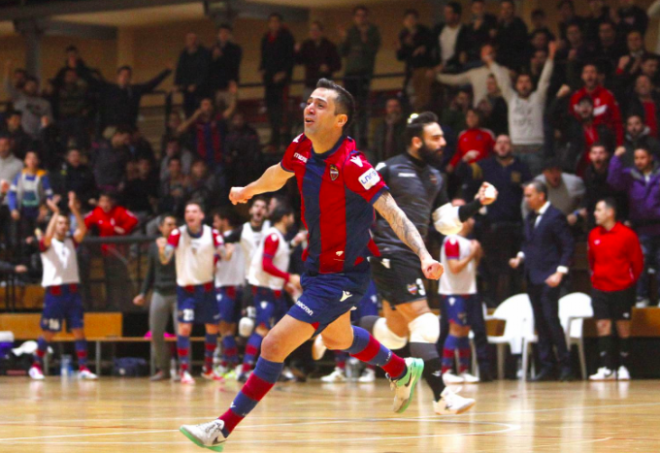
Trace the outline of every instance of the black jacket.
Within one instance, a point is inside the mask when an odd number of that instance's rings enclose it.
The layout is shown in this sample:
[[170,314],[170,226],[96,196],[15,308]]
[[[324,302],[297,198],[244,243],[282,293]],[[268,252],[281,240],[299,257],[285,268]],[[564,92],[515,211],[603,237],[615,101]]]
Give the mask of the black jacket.
[[180,54],[176,70],[175,79],[175,85],[180,86],[187,87],[195,84],[197,92],[202,92],[207,88],[208,82],[209,70],[211,59],[209,50],[200,45],[196,52],[190,54],[185,48]]
[[294,52],[295,40],[289,29],[282,27],[274,37],[268,32],[262,37],[261,46],[261,60],[259,69],[264,71],[264,78],[263,80],[266,85],[274,85],[273,76],[280,72],[285,72],[287,76],[285,80],[278,84],[284,84],[288,83],[291,77],[295,59]]
[[[466,25],[461,25],[461,27],[457,37],[454,55],[451,59],[447,61],[445,70],[448,70],[452,72],[460,72],[462,65],[459,58],[462,52],[468,53],[469,47],[469,31]],[[432,37],[434,48],[434,58],[436,63],[440,63],[442,60],[442,55],[439,38],[446,25],[444,24],[439,24],[432,30]]]
[[541,218],[538,225],[534,227],[536,217],[531,212],[525,220],[524,229],[524,240],[522,248],[524,255],[524,272],[527,279],[534,285],[544,284],[546,279],[557,271],[558,266],[569,267],[574,253],[574,240],[565,216],[561,211],[550,205]]
[[[331,78],[333,73],[341,70],[342,65],[337,46],[326,38],[322,38],[318,46],[314,41],[310,39],[305,40],[302,44],[299,52],[296,53],[296,63],[305,66],[305,86],[313,89],[320,78]],[[320,67],[325,64],[328,68],[328,72],[321,72]]]
[[[399,34],[398,38],[400,46],[396,53],[397,60],[405,63],[406,72],[409,77],[412,69],[425,68],[431,68],[439,63],[438,54],[438,45],[430,29],[423,25],[419,25],[415,34],[412,36],[408,29],[404,28]],[[416,49],[423,46],[426,50],[420,54],[413,56]],[[406,43],[410,36],[412,39],[412,44]]]
[[239,83],[240,66],[242,58],[242,48],[238,45],[232,42],[227,42],[225,46],[221,47],[219,43],[214,46],[211,50],[210,72],[209,79],[209,86],[212,91],[223,90],[227,89],[231,81]]
[[492,41],[491,35],[491,31],[497,29],[498,25],[496,16],[486,13],[484,16],[483,22],[479,28],[475,28],[473,21],[466,25],[468,31],[467,38],[467,47],[468,61],[479,61],[481,46]]
[[515,17],[513,21],[509,24],[499,23],[495,40],[498,48],[497,59],[498,63],[511,69],[518,70],[525,64],[527,46],[528,40],[528,30],[526,25],[519,17]]

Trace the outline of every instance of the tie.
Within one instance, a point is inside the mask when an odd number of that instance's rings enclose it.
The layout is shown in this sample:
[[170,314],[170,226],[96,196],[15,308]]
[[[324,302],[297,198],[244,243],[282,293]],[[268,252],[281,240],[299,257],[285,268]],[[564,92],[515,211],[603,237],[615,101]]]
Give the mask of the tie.
[[529,216],[530,226],[532,230],[534,230],[536,226],[536,222],[539,216],[539,214],[534,211],[529,214]]

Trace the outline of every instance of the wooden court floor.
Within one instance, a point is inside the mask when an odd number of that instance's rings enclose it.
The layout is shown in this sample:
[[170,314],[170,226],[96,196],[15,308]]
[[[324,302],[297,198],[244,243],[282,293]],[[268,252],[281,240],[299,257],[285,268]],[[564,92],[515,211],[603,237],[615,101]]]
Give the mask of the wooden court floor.
[[[473,410],[460,416],[435,416],[432,412],[429,389],[424,384],[405,416],[397,416],[390,411],[392,395],[385,379],[374,384],[279,384],[233,434],[224,452],[356,452],[373,453],[418,452],[618,452],[660,452],[660,381],[635,381],[628,383],[557,383],[527,384],[506,381],[465,387],[462,394],[477,397],[478,403]],[[54,377],[42,382],[32,382],[25,378],[0,378],[0,452],[8,453],[203,452],[178,433],[177,428],[182,423],[209,421],[227,408],[238,388],[235,382],[224,384],[200,382],[194,387],[165,383],[151,383],[145,379],[106,378],[96,382],[82,382]]]

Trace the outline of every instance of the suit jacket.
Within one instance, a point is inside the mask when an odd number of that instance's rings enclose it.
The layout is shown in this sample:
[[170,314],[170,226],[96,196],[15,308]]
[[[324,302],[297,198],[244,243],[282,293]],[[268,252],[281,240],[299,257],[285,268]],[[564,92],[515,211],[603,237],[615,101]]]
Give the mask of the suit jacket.
[[524,227],[524,240],[522,248],[524,255],[525,277],[533,284],[543,284],[548,277],[556,272],[559,266],[568,267],[573,256],[574,248],[574,240],[565,217],[561,211],[550,205],[539,221],[538,225],[534,227],[535,218],[531,213],[526,217]]

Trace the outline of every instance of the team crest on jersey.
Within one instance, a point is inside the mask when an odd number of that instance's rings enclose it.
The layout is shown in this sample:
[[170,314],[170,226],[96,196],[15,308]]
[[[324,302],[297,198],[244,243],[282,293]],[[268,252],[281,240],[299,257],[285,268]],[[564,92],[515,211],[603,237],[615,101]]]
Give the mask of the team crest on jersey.
[[413,295],[416,295],[418,291],[418,288],[416,284],[414,283],[412,284],[408,284],[407,287],[408,292]]
[[339,174],[339,170],[334,164],[330,166],[330,176],[332,181],[334,181],[338,178]]

